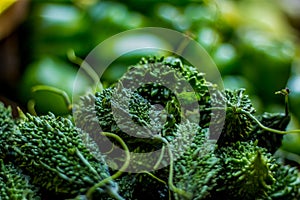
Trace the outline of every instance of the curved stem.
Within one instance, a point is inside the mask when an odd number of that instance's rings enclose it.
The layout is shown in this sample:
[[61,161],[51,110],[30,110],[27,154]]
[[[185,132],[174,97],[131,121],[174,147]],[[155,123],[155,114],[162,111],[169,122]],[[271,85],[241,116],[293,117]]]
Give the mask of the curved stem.
[[177,193],[182,196],[188,199],[192,199],[192,194],[188,192],[176,187],[173,183],[173,178],[174,170],[173,172],[174,162],[173,154],[170,147],[170,146],[168,142],[165,138],[158,136],[156,136],[155,139],[157,139],[163,142],[167,146],[170,159],[170,164],[169,173],[168,184],[170,188],[173,192]]
[[148,175],[158,181],[166,185],[167,185],[167,183],[153,174],[147,171],[142,171],[138,173],[144,173]]
[[37,85],[32,87],[32,92],[45,91],[51,92],[55,94],[59,95],[64,99],[65,103],[66,104],[69,111],[73,110],[72,109],[72,104],[68,95],[65,91],[62,90],[55,87],[50,86],[46,85]]
[[111,149],[103,153],[108,154],[112,152],[113,152],[115,144],[112,143],[112,145]]
[[[90,65],[86,62],[80,58],[76,56],[76,55],[73,49],[71,49],[67,52],[67,56],[69,60],[75,64],[76,64],[82,68],[87,74],[91,78],[95,85],[99,85],[100,92],[101,91],[103,90],[103,87],[100,81],[100,79],[98,75]],[[98,83],[99,81],[99,84]]]
[[[114,174],[113,175],[102,180],[98,183],[93,186],[87,191],[86,195],[88,198],[89,199],[96,190],[97,188],[102,187],[110,181],[111,181],[119,177],[128,167],[130,163],[130,153],[128,148],[126,144],[123,140],[122,138],[115,134],[107,132],[101,132],[102,135],[109,137],[111,137],[118,141],[124,150],[125,152],[126,158],[124,163],[122,167]],[[120,198],[115,196],[115,198],[119,199]]]
[[153,168],[155,170],[158,168],[163,158],[163,157],[165,150],[165,146],[162,146],[162,148],[160,156]]
[[34,99],[30,99],[27,104],[27,108],[28,110],[31,115],[37,116],[37,114],[35,108],[36,103]]
[[288,96],[290,92],[289,88],[284,88],[286,89],[283,89],[279,91],[275,92],[275,94],[280,94],[285,96],[285,115],[288,116],[289,114],[288,100]]
[[168,183],[171,190],[177,193],[182,196],[186,197],[188,199],[192,199],[192,194],[189,193],[183,190],[176,187],[173,183],[173,166],[174,164],[173,155],[170,148],[169,147],[168,145],[168,150],[170,157],[170,167],[169,178]]
[[[271,128],[265,126],[254,116],[250,113],[241,109],[236,113],[241,113],[246,115],[253,120],[263,129],[267,131],[279,134],[283,134],[296,133],[300,133],[300,130],[299,129],[293,130],[283,131]],[[214,107],[212,108],[208,108],[204,110],[213,110],[215,109],[224,110],[228,109],[228,107],[226,108],[218,107]]]
[[243,110],[241,110],[238,112],[245,114],[253,120],[263,129],[267,131],[279,134],[283,134],[296,133],[300,133],[300,130],[295,130],[283,131],[267,127],[262,124],[256,117],[249,113]]
[[[111,137],[117,140],[122,147],[124,149],[126,158],[124,163],[122,167],[120,168],[118,172],[117,171],[114,175],[110,176],[114,179],[118,178],[123,172],[124,171],[127,169],[130,163],[130,152],[126,144],[123,140],[122,138],[117,135],[113,133],[106,132],[102,132],[103,135],[109,137]],[[119,172],[121,173],[118,173]]]

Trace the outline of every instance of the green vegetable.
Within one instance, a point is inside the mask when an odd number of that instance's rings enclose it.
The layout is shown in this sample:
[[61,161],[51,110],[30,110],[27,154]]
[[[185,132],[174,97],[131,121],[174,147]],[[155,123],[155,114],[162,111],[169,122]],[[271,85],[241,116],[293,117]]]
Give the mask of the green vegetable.
[[[75,117],[76,125],[86,131],[99,142],[105,142],[107,138],[99,136],[100,131],[112,132],[120,136],[129,145],[127,146],[132,150],[138,147],[134,143],[140,142],[140,143],[156,143],[153,138],[151,142],[151,137],[152,137],[160,130],[158,125],[161,119],[159,117],[160,112],[144,98],[138,94],[131,92],[131,90],[123,88],[121,92],[116,88],[108,88],[100,92],[98,92],[94,95],[83,96],[79,105],[76,106]],[[141,126],[147,126],[149,131],[145,128]]]
[[146,197],[150,199],[156,199],[161,200],[168,199],[170,194],[168,187],[166,183],[161,181],[154,178],[150,175],[146,173],[140,173],[136,174],[127,174],[120,178],[115,181],[119,184],[120,193],[125,199],[136,200],[141,199]]
[[[175,57],[159,58],[151,57],[149,58],[142,58],[138,64],[130,67],[125,75],[120,79],[119,83],[112,87],[96,93],[95,95],[91,94],[83,96],[79,105],[75,105],[76,109],[75,116],[80,127],[89,132],[99,132],[99,128],[95,131],[91,130],[100,126],[101,130],[120,134],[127,131],[131,132],[136,131],[136,136],[146,135],[138,130],[125,130],[133,127],[133,124],[129,125],[123,123],[134,123],[140,125],[137,127],[146,126],[154,132],[160,131],[162,135],[166,136],[176,128],[175,124],[180,122],[184,118],[194,121],[199,121],[197,117],[200,113],[200,126],[205,127],[209,126],[211,111],[205,109],[211,107],[211,96],[218,98],[219,93],[215,85],[205,80],[203,73],[199,73],[193,66],[183,64],[181,60]],[[99,124],[95,123],[95,115],[98,117]],[[87,126],[85,125],[87,121],[93,123]],[[217,99],[213,102],[218,105]],[[140,82],[136,80],[143,80],[146,82]],[[165,124],[159,124],[161,120]]]
[[[205,80],[205,74],[197,71],[195,67],[183,63],[181,59],[174,57],[162,57],[160,58],[150,57],[148,58],[142,58],[138,64],[130,67],[127,72],[120,80],[123,86],[134,90],[148,100],[152,104],[160,104],[168,109],[169,117],[168,121],[173,121],[166,127],[174,127],[174,124],[180,122],[180,117],[184,116],[187,118],[191,119],[189,115],[183,115],[189,113],[200,112],[201,119],[200,120],[200,126],[205,127],[209,126],[210,116],[210,111],[206,111],[205,108],[211,107],[211,96],[218,92],[216,87],[217,86]],[[180,107],[186,108],[186,107],[190,106],[192,110],[185,110],[179,111]],[[199,110],[193,110],[195,103],[198,103]],[[146,81],[141,83],[135,80]],[[191,95],[195,91],[195,96]],[[198,121],[199,119],[194,120]]]
[[300,197],[300,174],[299,170],[295,167],[287,166],[289,165],[283,165],[285,166],[280,166],[276,172],[275,171],[276,183],[272,186],[272,190],[268,193],[272,199],[281,199],[292,200],[299,199]]
[[[174,164],[174,184],[177,188],[181,189],[187,193],[182,195],[183,194],[174,193],[175,199],[195,199],[195,200],[211,198],[213,189],[217,186],[217,177],[220,170],[221,169],[219,158],[216,157],[214,153],[215,146],[208,141],[208,129],[201,129],[197,124],[191,123],[186,123],[185,125],[179,126],[176,132],[176,135],[179,145],[177,144],[172,148],[174,152],[174,157],[177,157]],[[189,144],[189,140],[192,140],[192,142],[189,146],[185,146],[185,144]]]
[[[184,65],[179,58],[169,57],[165,58],[151,58],[143,59],[136,65],[132,66],[124,76],[113,86],[93,95],[84,96],[77,107],[78,111],[78,121],[87,132],[101,144],[105,144],[104,138],[98,138],[98,133],[102,131],[113,132],[124,140],[132,153],[142,153],[162,149],[161,157],[157,160],[148,155],[135,160],[133,154],[129,166],[145,165],[152,161],[153,166],[147,166],[153,170],[137,175],[126,172],[118,181],[122,195],[129,199],[140,199],[145,195],[158,199],[167,199],[171,197],[175,199],[211,199],[225,197],[229,199],[251,199],[256,198],[269,199],[275,193],[285,189],[275,184],[281,184],[278,169],[284,165],[277,162],[271,153],[275,152],[281,143],[282,135],[289,132],[284,131],[290,119],[287,110],[285,114],[276,113],[264,114],[257,118],[254,116],[255,110],[249,97],[245,93],[245,89],[219,91],[215,86],[204,79],[204,75],[191,66]],[[196,92],[196,98],[197,106],[188,111],[180,108],[182,102],[192,106],[189,92],[191,88]],[[194,118],[183,114],[200,112],[200,124],[193,122]],[[167,85],[175,81],[179,85],[173,84],[171,89],[158,82],[162,80]],[[210,134],[220,134],[220,138],[216,142]],[[168,167],[157,170],[161,163],[167,163]],[[226,110],[225,116],[220,113],[211,111],[221,111]],[[157,105],[164,107],[163,112]],[[185,86],[186,81],[192,87]],[[225,120],[224,126],[219,122]],[[211,119],[214,126],[211,130]],[[136,80],[144,80],[143,84]],[[172,195],[167,195],[168,189]],[[293,196],[298,196],[297,190]],[[287,90],[280,91],[285,94]],[[217,148],[213,143],[217,142]]]
[[13,134],[15,123],[12,116],[11,109],[10,107],[5,107],[3,103],[1,101],[0,103],[0,158],[4,158],[9,153],[7,149],[9,148],[8,144],[6,143],[6,139],[10,137]]
[[[250,138],[253,140],[258,140],[258,146],[264,147],[264,148],[268,149],[269,152],[273,153],[281,147],[284,135],[280,134],[275,134],[271,132],[264,130],[257,125],[253,127]],[[290,115],[287,115],[283,113],[265,113],[258,117],[259,121],[266,126],[272,128],[279,130],[285,130],[290,121]]]
[[226,109],[225,122],[223,129],[222,128],[220,137],[218,140],[218,145],[221,146],[236,142],[237,141],[241,141],[247,139],[252,129],[252,121],[246,113],[253,114],[255,110],[249,98],[249,96],[244,94],[245,89],[239,89],[237,90],[225,90],[223,99],[223,103],[227,105]]
[[270,153],[266,153],[266,149],[259,147],[254,143],[242,142],[238,142],[229,147],[224,147],[219,149],[218,152],[220,152],[218,155],[220,159],[222,164],[222,168],[219,179],[217,192],[219,192],[220,197],[227,199],[268,199],[268,192],[272,190],[272,186],[277,180],[273,177],[275,177],[275,171],[278,165],[275,160]]
[[18,169],[11,163],[5,163],[1,158],[0,160],[0,165],[1,169],[0,174],[0,199],[3,200],[25,200],[23,199],[32,200],[39,200],[41,199],[38,194],[38,188],[32,185],[29,181],[29,177],[22,174],[22,172]]
[[[0,105],[1,144],[0,148],[4,172],[11,165],[20,169],[30,177],[31,183],[40,187],[42,196],[46,194],[65,199],[83,200],[102,199],[123,199],[134,200],[146,198],[165,200],[232,199],[299,199],[300,173],[298,169],[277,161],[273,153],[280,147],[284,133],[299,133],[299,130],[284,131],[290,120],[287,103],[289,89],[284,89],[278,92],[286,97],[286,113],[265,113],[256,117],[254,115],[255,109],[244,89],[228,90],[220,90],[213,84],[205,80],[204,75],[191,66],[183,64],[181,60],[173,57],[142,59],[140,63],[131,67],[118,83],[99,92],[82,96],[80,102],[74,106],[74,117],[57,117],[51,113],[42,116],[20,113],[20,118],[14,122],[10,109]],[[116,153],[120,154],[115,147],[122,147],[124,157],[110,157]],[[154,155],[156,150],[160,150],[158,156]],[[215,134],[220,135],[220,138],[214,138]],[[190,91],[196,91],[195,96]],[[221,111],[225,111],[223,116]]]
[[[83,141],[88,141],[85,133],[75,127],[69,119],[60,117],[56,117],[50,113],[47,115],[37,117],[27,114],[25,119],[21,119],[18,123],[19,128],[8,140],[15,152],[15,161],[19,167],[25,171],[32,179],[33,184],[38,185],[47,191],[63,195],[67,198],[80,194],[84,194],[88,191],[93,194],[103,195],[110,194],[118,197],[116,191],[116,186],[114,182],[110,180],[106,181],[101,188],[97,188],[96,191],[89,191],[89,188],[102,181],[110,176],[108,169],[103,157],[97,149],[94,143],[86,143]],[[93,154],[89,151],[93,149]]]

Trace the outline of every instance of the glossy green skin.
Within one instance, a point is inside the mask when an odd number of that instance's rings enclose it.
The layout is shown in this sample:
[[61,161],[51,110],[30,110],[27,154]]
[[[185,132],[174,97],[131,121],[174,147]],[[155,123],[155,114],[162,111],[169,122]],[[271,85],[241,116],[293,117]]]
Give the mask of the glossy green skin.
[[39,200],[41,199],[38,194],[38,188],[32,185],[29,181],[29,177],[26,176],[22,174],[20,170],[18,169],[11,163],[4,164],[3,160],[1,158],[0,163],[1,168],[0,175],[0,199],[3,200],[25,200],[23,199],[32,200]]

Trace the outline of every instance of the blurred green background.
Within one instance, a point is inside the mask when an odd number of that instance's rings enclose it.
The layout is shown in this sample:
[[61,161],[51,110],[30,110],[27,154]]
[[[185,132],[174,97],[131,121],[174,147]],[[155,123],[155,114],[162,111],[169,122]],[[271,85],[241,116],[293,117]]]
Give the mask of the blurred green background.
[[[287,86],[291,91],[289,97],[292,120],[289,129],[300,128],[300,13],[300,2],[296,0],[195,0],[191,1],[175,0],[162,1],[156,0],[117,0],[113,1],[95,0],[3,0],[0,4],[0,81],[1,85],[0,100],[15,107],[19,106],[26,110],[28,101],[34,98],[37,112],[41,114],[51,111],[57,114],[66,114],[68,110],[61,96],[47,92],[32,92],[31,88],[36,85],[43,84],[55,87],[64,90],[72,98],[73,83],[79,66],[70,60],[67,54],[71,48],[78,57],[84,59],[94,47],[108,38],[123,31],[145,27],[163,27],[179,31],[188,35],[198,42],[205,48],[216,64],[222,76],[225,88],[245,88],[252,100],[258,114],[265,112],[284,112],[284,98],[273,93]],[[143,56],[149,56],[144,53],[134,53],[126,57],[116,60],[106,71],[101,80],[105,86],[115,82],[126,70],[128,66],[136,63]],[[299,163],[300,147],[300,135],[294,134],[285,136],[282,153]],[[148,35],[134,38],[129,38],[132,43],[150,39]],[[111,44],[112,48],[123,48],[118,44]],[[89,80],[81,80],[83,88]]]

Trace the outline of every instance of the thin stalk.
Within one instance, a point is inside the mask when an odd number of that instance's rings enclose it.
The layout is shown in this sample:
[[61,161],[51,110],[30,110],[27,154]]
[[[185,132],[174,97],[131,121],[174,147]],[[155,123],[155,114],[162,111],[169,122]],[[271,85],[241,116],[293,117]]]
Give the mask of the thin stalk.
[[165,146],[162,146],[161,153],[159,158],[153,168],[155,170],[158,168],[163,158],[163,157],[165,150]]
[[148,175],[154,179],[166,185],[167,185],[167,183],[153,174],[147,171],[142,171],[138,173],[144,173]]
[[[118,141],[119,143],[122,147],[124,149],[126,158],[124,163],[122,167],[114,174],[113,175],[102,180],[98,183],[93,186],[87,191],[86,196],[89,198],[87,199],[91,199],[92,195],[97,189],[98,188],[102,187],[109,182],[116,179],[117,178],[127,169],[130,163],[130,153],[128,148],[126,144],[123,140],[122,138],[115,134],[107,132],[101,132],[102,135],[109,137],[111,137]],[[116,199],[123,199],[123,198],[119,196],[113,195]]]
[[192,199],[192,194],[188,192],[176,187],[173,183],[173,178],[174,170],[173,172],[174,165],[174,161],[173,154],[171,150],[170,146],[168,142],[165,138],[158,136],[156,136],[155,139],[157,139],[161,141],[167,146],[170,159],[169,176],[168,180],[168,184],[171,190],[176,193],[188,199]]
[[27,106],[28,112],[32,115],[37,116],[37,114],[35,108],[36,103],[34,99],[30,99],[27,104]]
[[[254,116],[250,113],[241,109],[237,111],[237,113],[241,113],[246,115],[253,120],[263,129],[267,131],[279,134],[283,134],[296,133],[300,133],[300,129],[284,131],[279,130],[271,128],[265,126]],[[218,110],[216,109],[221,110],[228,109],[228,106],[227,108],[217,107],[212,107],[214,108],[209,108],[205,110],[215,110],[213,109]]]
[[279,134],[283,134],[296,133],[300,133],[300,130],[293,130],[283,131],[271,128],[265,126],[260,122],[259,121],[256,117],[249,113],[243,110],[241,110],[238,112],[245,114],[250,118],[256,122],[261,128],[267,131]]
[[289,114],[289,110],[288,99],[288,95],[286,95],[285,98],[285,116],[288,116]]
[[72,109],[72,104],[70,99],[67,93],[64,91],[55,87],[50,86],[46,85],[37,85],[32,87],[32,92],[45,91],[51,92],[55,94],[60,95],[64,100],[68,110],[71,111]]
[[290,92],[291,91],[287,88],[284,88],[286,89],[283,89],[279,91],[275,92],[275,94],[280,94],[285,96],[285,116],[288,116],[289,114],[288,98],[288,96]]
[[100,91],[104,90],[103,89],[103,86],[100,81],[100,79],[98,75],[95,71],[87,62],[80,58],[76,56],[76,55],[73,49],[72,49],[68,51],[67,54],[68,59],[75,64],[76,64],[82,68],[92,80],[94,84],[98,86]]

